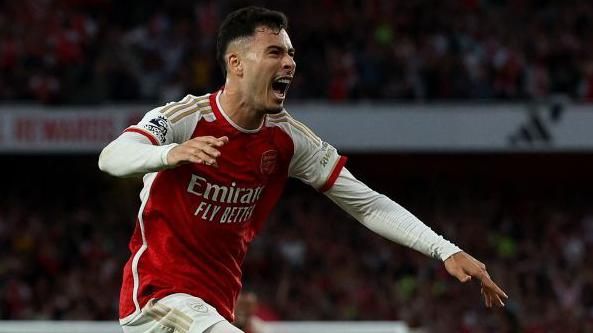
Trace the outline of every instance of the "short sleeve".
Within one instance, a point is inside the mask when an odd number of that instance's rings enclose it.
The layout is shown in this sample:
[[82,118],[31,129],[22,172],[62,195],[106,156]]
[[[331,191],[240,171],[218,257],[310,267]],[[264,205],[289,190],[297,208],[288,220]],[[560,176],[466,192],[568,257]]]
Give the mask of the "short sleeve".
[[289,168],[289,176],[294,177],[313,187],[319,191],[324,192],[331,188],[345,164],[347,160],[346,156],[341,156],[333,146],[322,140],[311,130],[300,122],[290,118],[288,122],[290,131],[290,135],[294,144],[294,153]]
[[150,140],[153,145],[164,145],[184,142],[191,138],[202,111],[210,107],[208,96],[198,97],[188,95],[178,102],[172,102],[147,112],[140,122],[127,128],[124,132],[135,132],[145,136]]

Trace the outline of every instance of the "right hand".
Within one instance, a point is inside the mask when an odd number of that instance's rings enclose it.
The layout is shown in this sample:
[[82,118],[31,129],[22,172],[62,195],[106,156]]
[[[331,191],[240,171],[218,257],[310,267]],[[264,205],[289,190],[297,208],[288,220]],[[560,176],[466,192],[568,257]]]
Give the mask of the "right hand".
[[484,298],[485,305],[489,308],[495,306],[504,307],[505,305],[503,299],[508,299],[507,295],[490,277],[484,264],[465,252],[458,252],[446,259],[444,263],[448,273],[457,278],[460,282],[464,283],[470,281],[474,276],[481,281],[481,292]]
[[167,165],[174,166],[185,163],[195,163],[209,165],[216,167],[218,167],[216,160],[221,154],[217,148],[221,147],[229,141],[227,136],[216,138],[212,136],[204,136],[200,137],[196,137],[178,145],[169,151],[167,155]]

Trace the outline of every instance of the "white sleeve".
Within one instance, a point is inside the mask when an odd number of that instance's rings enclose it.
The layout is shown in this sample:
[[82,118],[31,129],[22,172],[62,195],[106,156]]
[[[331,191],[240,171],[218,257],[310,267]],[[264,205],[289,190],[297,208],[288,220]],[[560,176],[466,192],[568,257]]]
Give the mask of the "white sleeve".
[[116,176],[130,176],[139,175],[160,170],[168,167],[167,162],[167,153],[178,144],[187,141],[192,135],[200,116],[200,112],[195,112],[197,105],[201,100],[197,100],[194,96],[189,95],[180,101],[167,104],[149,111],[138,124],[128,127],[123,134],[104,148],[99,157],[99,166],[101,170]]
[[203,97],[197,98],[191,95],[188,95],[180,101],[176,102],[172,102],[160,107],[153,109],[147,113],[137,125],[133,125],[124,130],[127,132],[136,132],[145,136],[155,145],[165,145],[173,143],[182,143],[190,139],[200,116],[199,108],[202,104],[198,103],[208,103],[208,99]]
[[123,177],[141,175],[151,172],[158,171],[167,167],[167,153],[178,144],[174,143],[162,146],[158,145],[153,145],[147,137],[141,134],[132,132],[125,132],[104,148],[99,157],[99,168],[103,171],[115,176]]
[[289,176],[294,177],[313,187],[321,192],[325,192],[332,186],[340,171],[346,163],[347,157],[339,155],[336,149],[328,143],[323,141],[312,131],[308,127],[290,117],[287,122],[288,130],[294,145],[294,152],[289,167]]
[[401,206],[387,197],[374,191],[353,176],[347,169],[343,169],[333,185],[325,194],[330,199],[365,226],[376,233],[392,241],[416,250],[426,255],[439,259],[443,261],[453,254],[461,251],[461,249],[437,234],[411,213]]

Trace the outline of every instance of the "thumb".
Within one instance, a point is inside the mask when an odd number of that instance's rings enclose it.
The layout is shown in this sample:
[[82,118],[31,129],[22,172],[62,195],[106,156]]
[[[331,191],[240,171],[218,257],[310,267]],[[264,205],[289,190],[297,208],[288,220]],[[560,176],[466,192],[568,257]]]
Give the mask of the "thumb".
[[456,269],[450,273],[452,275],[457,278],[460,282],[465,283],[471,280],[471,276],[467,274],[461,269]]

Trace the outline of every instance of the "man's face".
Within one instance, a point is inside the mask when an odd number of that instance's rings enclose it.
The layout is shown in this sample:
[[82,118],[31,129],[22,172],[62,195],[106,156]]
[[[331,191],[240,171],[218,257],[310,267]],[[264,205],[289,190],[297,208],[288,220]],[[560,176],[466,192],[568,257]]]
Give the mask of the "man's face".
[[243,70],[242,89],[247,95],[248,104],[253,107],[266,113],[276,113],[282,110],[284,100],[295,71],[294,50],[287,32],[283,29],[278,31],[261,25],[256,30],[253,36],[245,41],[242,57]]

